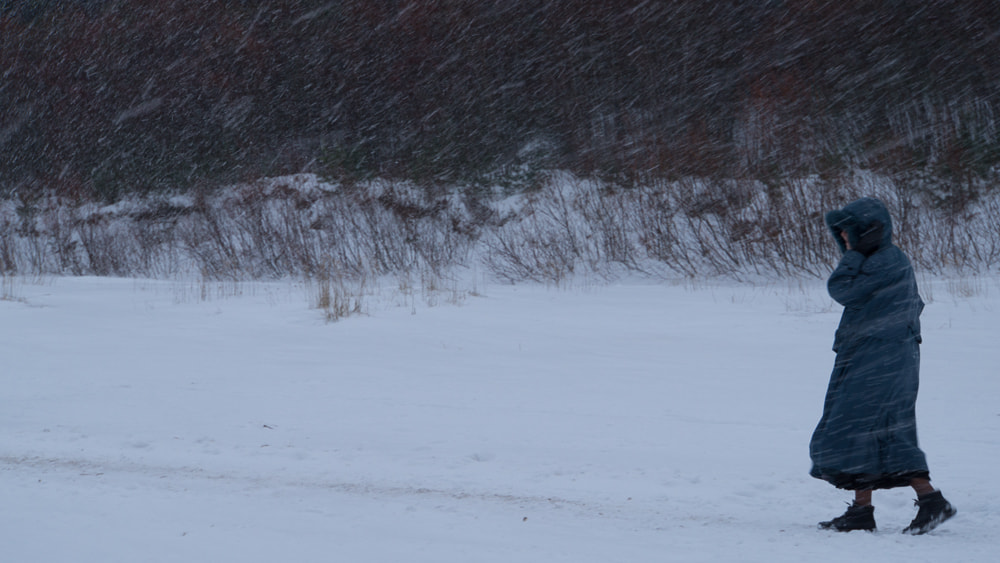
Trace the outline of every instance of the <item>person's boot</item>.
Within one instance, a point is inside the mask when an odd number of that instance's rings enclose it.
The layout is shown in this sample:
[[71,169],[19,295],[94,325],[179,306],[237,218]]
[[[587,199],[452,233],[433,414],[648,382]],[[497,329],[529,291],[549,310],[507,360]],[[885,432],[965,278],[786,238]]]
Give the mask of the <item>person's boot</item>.
[[919,535],[929,532],[956,514],[957,510],[945,499],[940,491],[935,492],[920,496],[915,502],[919,509],[916,516],[907,528],[902,531],[906,534]]
[[818,525],[820,529],[831,529],[840,532],[847,532],[855,530],[875,531],[876,527],[876,523],[874,517],[874,507],[870,505],[866,506],[860,506],[855,503],[850,505],[844,514],[829,521],[821,522]]

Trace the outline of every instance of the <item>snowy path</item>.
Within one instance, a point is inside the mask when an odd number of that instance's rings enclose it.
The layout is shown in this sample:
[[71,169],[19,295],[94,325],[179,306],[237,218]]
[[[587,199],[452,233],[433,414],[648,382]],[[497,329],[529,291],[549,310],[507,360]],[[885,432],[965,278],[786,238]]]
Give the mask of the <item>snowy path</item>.
[[838,314],[819,282],[793,287],[625,285],[567,290],[492,286],[458,306],[374,307],[373,315],[325,325],[300,289],[290,284],[248,284],[202,301],[199,290],[176,283],[101,279],[57,279],[41,285],[18,285],[15,300],[0,301],[0,538],[5,562],[149,561],[842,561],[846,553],[868,553],[876,561],[994,561],[1000,532],[1000,486],[981,482],[1000,457],[1000,346],[1000,289],[995,282],[928,284],[924,292],[933,298],[924,315],[923,377],[917,422],[934,477],[961,514],[928,537],[912,538],[897,534],[913,515],[911,490],[876,493],[879,533],[838,535],[816,531],[814,522],[842,512],[847,495],[808,477],[807,442],[820,410],[833,355],[829,348]]

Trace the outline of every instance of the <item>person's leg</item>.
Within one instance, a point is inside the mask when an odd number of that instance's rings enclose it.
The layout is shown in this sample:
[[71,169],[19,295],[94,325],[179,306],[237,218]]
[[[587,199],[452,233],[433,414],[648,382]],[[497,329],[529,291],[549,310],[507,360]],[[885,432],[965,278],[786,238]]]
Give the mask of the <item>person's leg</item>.
[[909,485],[912,487],[919,497],[935,492],[935,488],[933,487],[928,479],[920,478],[912,478]]
[[869,490],[856,490],[854,504],[861,507],[871,506],[872,502],[872,490],[868,489]]

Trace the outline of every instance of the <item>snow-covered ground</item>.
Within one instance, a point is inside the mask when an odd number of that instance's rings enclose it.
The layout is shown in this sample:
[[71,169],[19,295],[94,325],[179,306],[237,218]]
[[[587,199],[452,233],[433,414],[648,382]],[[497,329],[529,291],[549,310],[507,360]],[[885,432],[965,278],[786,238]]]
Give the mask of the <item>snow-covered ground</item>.
[[899,534],[915,513],[910,489],[876,492],[877,534],[817,531],[815,522],[842,513],[850,496],[808,476],[807,440],[819,416],[833,356],[830,346],[840,310],[826,297],[822,281],[765,285],[632,283],[559,289],[486,285],[456,304],[394,306],[392,297],[370,307],[369,314],[329,323],[309,304],[308,291],[290,282],[213,287],[163,281],[57,278],[37,283],[7,282],[0,306],[0,558],[5,562],[494,562],[995,561],[1000,538],[1000,485],[991,472],[1000,460],[1000,285],[995,281],[927,282],[919,430],[935,482],[960,511],[957,517],[926,537]]

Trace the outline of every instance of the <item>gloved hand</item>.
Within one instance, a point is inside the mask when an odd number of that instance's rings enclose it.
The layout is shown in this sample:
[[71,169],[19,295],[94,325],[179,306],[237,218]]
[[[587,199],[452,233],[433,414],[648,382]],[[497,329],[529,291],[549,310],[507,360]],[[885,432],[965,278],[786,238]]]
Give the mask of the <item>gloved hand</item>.
[[880,221],[874,221],[861,229],[858,237],[858,241],[854,249],[868,257],[878,250],[882,242],[884,226]]

